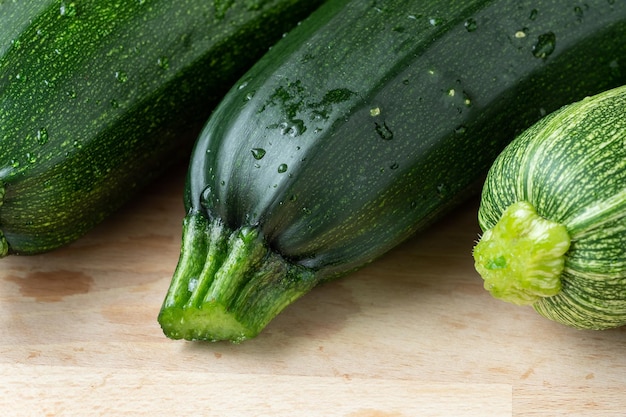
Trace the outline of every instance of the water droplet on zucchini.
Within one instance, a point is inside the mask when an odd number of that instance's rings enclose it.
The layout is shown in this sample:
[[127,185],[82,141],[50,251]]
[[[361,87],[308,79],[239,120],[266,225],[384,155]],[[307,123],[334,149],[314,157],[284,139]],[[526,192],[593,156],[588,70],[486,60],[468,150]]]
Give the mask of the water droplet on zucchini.
[[251,150],[254,159],[259,160],[261,159],[265,156],[266,152],[267,151],[261,148],[255,148]]
[[122,71],[118,71],[116,72],[115,73],[115,77],[119,83],[124,83],[128,81],[128,76],[126,72]]
[[584,13],[583,9],[579,6],[575,6],[577,7],[574,7],[574,13],[578,22],[582,22],[584,14]]
[[443,24],[444,22],[444,20],[442,18],[438,17],[432,17],[428,20],[431,26],[439,26]]
[[454,132],[457,134],[464,134],[466,131],[466,127],[463,125],[461,125],[457,127]]
[[533,45],[532,52],[535,57],[544,59],[548,57],[554,51],[556,44],[556,35],[552,32],[548,32],[538,36],[537,42]]
[[477,23],[475,19],[474,18],[470,18],[466,20],[464,24],[465,29],[469,32],[474,32],[477,28]]
[[449,191],[448,187],[447,185],[442,183],[437,186],[437,193],[440,198],[445,198],[447,195]]
[[159,67],[160,68],[164,70],[168,70],[169,68],[169,60],[167,57],[163,56],[157,59],[157,64]]
[[295,119],[288,122],[283,122],[278,125],[281,135],[287,135],[292,137],[296,137],[300,135],[306,131],[306,127],[303,120]]
[[285,173],[288,169],[288,165],[283,163],[284,164],[280,164],[278,168],[278,173]]
[[375,130],[377,134],[381,139],[386,140],[392,140],[394,135],[390,128],[389,127],[385,122],[381,123],[375,123]]
[[67,2],[62,2],[59,9],[59,13],[61,16],[68,17],[72,17],[76,15],[76,6],[74,2],[66,3]]
[[49,137],[48,132],[46,128],[40,128],[37,132],[37,142],[41,145],[43,145],[47,143],[49,139]]

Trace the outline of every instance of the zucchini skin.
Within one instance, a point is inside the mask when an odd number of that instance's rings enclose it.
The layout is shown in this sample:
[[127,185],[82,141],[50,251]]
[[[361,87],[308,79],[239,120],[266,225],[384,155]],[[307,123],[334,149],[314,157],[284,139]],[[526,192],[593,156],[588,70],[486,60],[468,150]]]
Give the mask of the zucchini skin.
[[[185,198],[188,215],[184,224],[182,254],[158,318],[167,336],[174,338],[241,341],[256,335],[275,314],[319,283],[342,276],[370,262],[432,222],[478,190],[491,163],[516,134],[546,114],[567,103],[623,83],[626,75],[619,69],[626,61],[626,4],[601,0],[589,2],[580,16],[576,2],[548,1],[479,0],[459,2],[390,0],[385,2],[337,0],[326,3],[266,54],[225,97],[207,123],[196,144],[190,165]],[[257,271],[246,275],[238,271],[230,283],[227,278],[243,245],[264,246],[268,253],[282,257],[286,272],[272,281],[261,260],[248,267]],[[235,238],[217,249],[208,243],[194,244],[194,234],[210,235],[216,228]],[[243,243],[242,230],[248,236],[254,228],[259,243]]]
[[124,1],[116,0],[91,0],[78,2],[21,0],[0,3],[0,195],[0,255],[41,253],[65,245],[83,235],[133,196],[137,189],[165,172],[169,166],[187,157],[204,121],[227,90],[270,46],[316,7],[322,1],[278,0],[252,0],[237,2],[186,0],[174,2],[161,0]]
[[[566,106],[544,118],[516,138],[495,161],[486,179],[479,209],[479,223],[485,233],[473,251],[477,267],[485,281],[485,287],[493,292],[494,279],[502,279],[505,286],[517,286],[523,294],[532,295],[524,304],[530,304],[544,317],[576,328],[587,329],[605,329],[623,326],[626,321],[626,85]],[[508,226],[495,233],[510,216],[510,207],[518,207],[521,202],[529,205],[539,217],[565,229],[567,236],[555,239],[532,256],[518,246],[525,236],[530,236],[533,246],[539,246],[546,233],[533,233],[532,229],[516,234]],[[529,291],[528,275],[539,268],[544,271],[538,278],[536,288]],[[543,255],[566,243],[555,258],[536,261]],[[517,261],[523,265],[523,274],[515,274],[510,270]],[[556,261],[562,265],[548,275],[545,266]],[[497,258],[504,262],[494,267],[492,260]],[[501,297],[506,301],[516,302],[516,298]]]

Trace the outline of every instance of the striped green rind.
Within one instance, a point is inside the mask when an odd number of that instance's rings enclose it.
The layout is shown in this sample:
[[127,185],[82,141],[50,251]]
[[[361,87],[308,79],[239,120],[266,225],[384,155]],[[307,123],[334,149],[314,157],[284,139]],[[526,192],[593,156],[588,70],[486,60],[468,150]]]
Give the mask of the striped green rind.
[[200,128],[217,102],[241,74],[282,35],[320,4],[322,0],[266,0],[226,1],[187,0],[90,0],[73,2],[58,0],[16,0],[0,4],[0,182],[4,190],[0,210],[1,255],[38,253],[56,248],[78,238],[116,209],[138,189],[187,155]]
[[542,315],[559,322],[578,328],[600,329],[617,327],[626,323],[626,86],[605,92],[570,105],[548,116],[519,136],[498,158],[489,172],[483,191],[479,213],[479,221],[483,231],[494,228],[507,208],[518,201],[528,201],[540,216],[566,227],[571,238],[571,247],[565,255],[565,266],[561,277],[562,289],[557,295],[540,299],[532,305]]
[[329,1],[280,41],[228,93],[212,115],[199,138],[191,160],[185,198],[188,214],[220,220],[231,230],[255,226],[269,248],[288,264],[314,271],[317,282],[334,279],[367,264],[440,217],[471,194],[478,192],[489,166],[515,134],[533,124],[545,114],[590,94],[625,83],[626,75],[619,67],[626,59],[626,2],[590,1],[582,17],[558,0],[475,0],[447,2],[439,0]]

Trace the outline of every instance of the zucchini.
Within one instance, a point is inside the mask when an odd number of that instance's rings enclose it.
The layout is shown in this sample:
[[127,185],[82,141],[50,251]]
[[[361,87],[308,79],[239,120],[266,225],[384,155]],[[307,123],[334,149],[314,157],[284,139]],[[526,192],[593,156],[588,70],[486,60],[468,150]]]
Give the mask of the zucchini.
[[215,110],[198,139],[191,159],[185,195],[186,210],[180,258],[157,320],[169,338],[240,341],[256,336],[281,310],[320,283],[342,276],[369,263],[479,190],[489,166],[515,134],[564,104],[626,82],[626,2],[590,1],[578,12],[579,2],[538,0],[475,0],[459,2],[436,0],[336,0],[327,2],[278,43],[246,73]]
[[322,1],[318,0],[175,1],[153,0],[89,0],[77,2],[61,0],[0,1],[0,182],[0,255],[40,253],[67,244],[85,233],[131,197],[138,188],[165,171],[167,166],[188,156],[194,140],[213,107],[226,91],[270,46]]
[[486,179],[479,209],[479,222],[484,234],[474,249],[476,269],[484,279],[485,288],[495,297],[520,305],[532,305],[542,316],[573,327],[587,329],[606,329],[626,325],[626,85],[568,105],[546,117],[517,137],[496,160]]

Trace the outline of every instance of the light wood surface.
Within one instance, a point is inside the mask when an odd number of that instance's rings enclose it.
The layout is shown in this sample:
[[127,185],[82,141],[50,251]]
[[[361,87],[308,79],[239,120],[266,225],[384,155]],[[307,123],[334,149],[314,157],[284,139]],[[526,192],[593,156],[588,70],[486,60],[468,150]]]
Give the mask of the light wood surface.
[[319,416],[366,417],[441,416],[626,416],[626,329],[598,332],[574,330],[545,320],[528,308],[520,308],[490,298],[472,265],[471,250],[479,231],[476,221],[477,199],[470,201],[430,229],[413,238],[357,273],[315,289],[283,312],[257,338],[238,345],[227,343],[191,343],[166,339],[155,320],[178,257],[181,228],[184,167],[178,167],[169,177],[154,184],[113,217],[69,247],[35,257],[10,257],[0,260],[0,416]]

